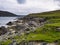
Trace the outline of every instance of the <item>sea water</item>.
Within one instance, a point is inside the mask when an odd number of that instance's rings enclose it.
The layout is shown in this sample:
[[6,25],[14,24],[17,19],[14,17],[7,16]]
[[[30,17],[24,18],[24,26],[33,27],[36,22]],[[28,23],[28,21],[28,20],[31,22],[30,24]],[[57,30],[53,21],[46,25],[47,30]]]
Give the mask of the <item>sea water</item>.
[[0,28],[2,26],[6,26],[7,23],[11,21],[13,21],[18,17],[0,17]]

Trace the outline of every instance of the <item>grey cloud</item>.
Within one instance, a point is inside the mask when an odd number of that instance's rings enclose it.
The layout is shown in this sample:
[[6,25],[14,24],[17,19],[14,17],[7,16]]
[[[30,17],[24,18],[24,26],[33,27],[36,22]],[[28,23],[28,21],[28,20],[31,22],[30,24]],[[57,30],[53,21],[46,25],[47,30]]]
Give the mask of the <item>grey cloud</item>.
[[[54,2],[51,1],[53,0],[46,1],[48,0],[0,0],[0,10],[7,11],[17,14],[17,15],[21,14],[25,15],[23,14],[36,13],[41,12],[49,10],[52,10],[57,8],[57,9],[60,8],[59,6],[58,8],[59,3],[58,3],[56,6]],[[56,3],[60,1],[60,0],[54,0]],[[24,5],[21,5],[22,4]]]
[[54,1],[59,1],[60,3],[60,0],[56,0]]
[[57,4],[60,8],[60,0],[54,0],[54,1],[58,3]]
[[18,3],[23,4],[24,4],[26,0],[17,0]]

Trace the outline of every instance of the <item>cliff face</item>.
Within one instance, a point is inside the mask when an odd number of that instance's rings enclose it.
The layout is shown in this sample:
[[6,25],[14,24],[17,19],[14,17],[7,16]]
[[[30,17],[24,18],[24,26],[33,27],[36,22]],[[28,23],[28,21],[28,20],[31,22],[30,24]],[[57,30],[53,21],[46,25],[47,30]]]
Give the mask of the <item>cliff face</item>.
[[5,11],[0,11],[0,16],[16,16],[18,15]]

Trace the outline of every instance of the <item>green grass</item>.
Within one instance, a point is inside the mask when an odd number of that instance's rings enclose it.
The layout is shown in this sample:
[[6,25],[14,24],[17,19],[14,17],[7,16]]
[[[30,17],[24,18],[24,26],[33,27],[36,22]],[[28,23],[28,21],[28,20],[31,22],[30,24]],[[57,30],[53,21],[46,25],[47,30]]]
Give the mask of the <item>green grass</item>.
[[24,35],[20,35],[22,36],[15,36],[14,38],[18,44],[19,43],[22,42],[24,38]]
[[0,44],[5,45],[9,45],[11,42],[11,40],[8,40],[0,42]]
[[[35,32],[31,33],[27,36],[27,40],[29,41],[32,40],[36,40],[34,41],[38,40],[42,40],[48,42],[53,42],[60,39],[60,32],[57,32],[55,27],[60,27],[60,18],[54,18],[47,21],[49,21],[48,25],[47,23],[42,27],[41,28],[37,28]],[[51,24],[51,22],[52,22],[52,23]]]
[[51,26],[60,27],[60,23],[54,23],[50,24],[46,24],[47,26]]
[[46,27],[45,26],[43,30],[43,28],[41,29],[38,28],[35,32],[36,33],[31,33],[28,35],[26,40],[29,41],[34,40],[34,41],[38,40],[42,40],[48,42],[53,42],[60,39],[60,32],[56,32],[56,31],[50,28],[50,29]]
[[[23,41],[24,37],[24,35],[20,35],[22,36],[15,36],[14,39],[17,43],[19,43]],[[13,42],[12,41],[11,39],[8,40],[0,42],[0,44],[4,45],[8,45]]]
[[[44,25],[44,27],[38,28],[37,28],[35,32],[33,32],[28,35],[27,34],[27,39],[25,40],[29,41],[34,40],[34,41],[38,40],[42,40],[48,42],[53,42],[57,40],[59,40],[60,42],[59,38],[60,40],[60,32],[57,32],[55,27],[60,27],[60,18],[55,18],[48,20],[50,23]],[[51,22],[52,22],[52,23],[51,24]]]
[[56,18],[54,19],[50,19],[49,22],[52,23],[60,23],[60,18]]
[[27,17],[51,17],[49,18],[53,17],[57,18],[60,17],[60,10],[57,10],[48,12],[37,13],[33,13],[26,16]]

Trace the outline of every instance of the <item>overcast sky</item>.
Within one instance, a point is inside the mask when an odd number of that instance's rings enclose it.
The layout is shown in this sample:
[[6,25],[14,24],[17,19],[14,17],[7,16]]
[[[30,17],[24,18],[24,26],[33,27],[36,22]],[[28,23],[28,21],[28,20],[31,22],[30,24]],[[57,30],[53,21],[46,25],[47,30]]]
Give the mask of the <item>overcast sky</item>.
[[7,11],[14,13],[18,15],[25,15],[31,13],[37,13],[47,11],[55,10],[59,9],[60,11],[60,0],[0,0],[0,10]]

